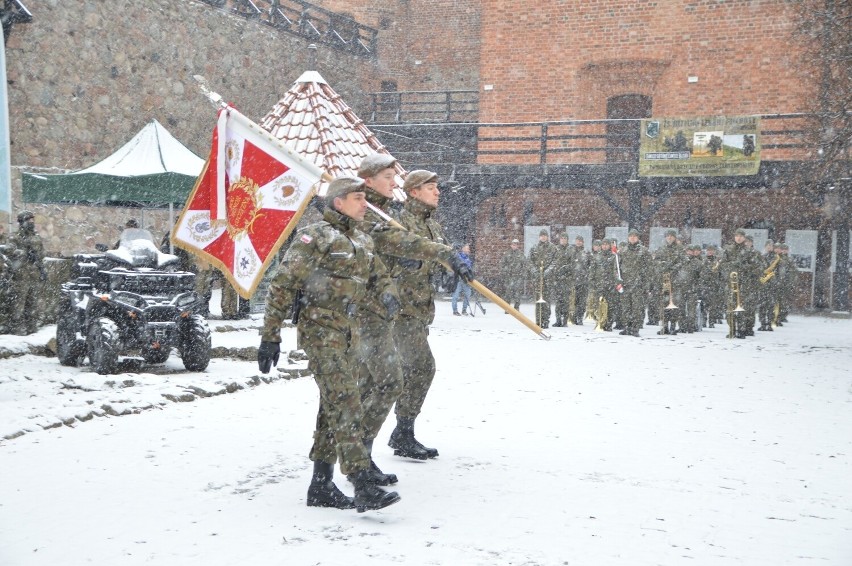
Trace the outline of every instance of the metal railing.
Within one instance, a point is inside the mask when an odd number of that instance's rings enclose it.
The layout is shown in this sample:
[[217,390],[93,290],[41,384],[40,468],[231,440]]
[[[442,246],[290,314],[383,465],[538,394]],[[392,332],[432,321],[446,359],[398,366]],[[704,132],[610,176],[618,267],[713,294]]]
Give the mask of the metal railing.
[[[462,124],[432,123],[404,124],[393,122],[378,123],[369,125],[390,147],[394,145],[393,137],[404,128],[410,146],[417,147],[417,151],[393,152],[402,161],[425,163],[439,157],[442,162],[490,164],[574,164],[636,163],[638,159],[640,119],[604,120],[576,120],[545,122]],[[784,160],[804,158],[810,146],[806,139],[812,114],[761,114],[761,160]],[[459,129],[459,140],[469,135],[472,127],[475,132],[475,144],[457,142],[452,135],[452,129]],[[634,125],[635,135],[626,135],[624,125]],[[431,131],[441,132],[441,136],[431,135]]]
[[359,23],[350,16],[327,10],[303,0],[200,0],[210,5],[227,10],[248,19],[254,19],[277,29],[360,56],[374,57],[376,52],[378,30]]
[[398,123],[433,122],[450,123],[448,122],[471,123],[478,119],[479,101],[477,90],[447,90],[445,91],[392,91],[369,93],[371,110],[369,122]]

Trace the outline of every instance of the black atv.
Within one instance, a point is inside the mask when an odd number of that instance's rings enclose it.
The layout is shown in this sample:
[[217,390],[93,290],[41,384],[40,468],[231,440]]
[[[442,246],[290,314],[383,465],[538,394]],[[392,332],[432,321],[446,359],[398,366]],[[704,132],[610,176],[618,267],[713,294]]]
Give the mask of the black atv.
[[62,296],[57,319],[57,354],[61,365],[78,367],[86,356],[98,374],[112,374],[128,366],[138,372],[144,363],[159,364],[167,360],[173,347],[177,349],[187,370],[202,371],[209,365],[211,345],[210,331],[206,320],[200,313],[205,311],[202,298],[194,292],[195,274],[179,270],[179,257],[158,251],[149,231],[140,229],[124,229],[117,249],[100,254],[78,254],[73,257],[72,280],[62,285]]

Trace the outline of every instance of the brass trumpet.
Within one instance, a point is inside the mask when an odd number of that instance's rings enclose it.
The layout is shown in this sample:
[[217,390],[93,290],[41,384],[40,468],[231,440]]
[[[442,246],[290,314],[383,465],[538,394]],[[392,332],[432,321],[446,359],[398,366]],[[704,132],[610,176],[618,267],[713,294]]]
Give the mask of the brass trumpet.
[[600,295],[599,299],[597,313],[597,323],[594,330],[596,332],[602,332],[606,331],[604,327],[606,325],[608,318],[608,303],[604,297]]
[[540,264],[540,274],[539,297],[535,304],[536,324],[542,328],[546,328],[545,322],[543,318],[544,312],[544,306],[546,302],[543,297],[544,273],[543,260]]
[[735,301],[735,308],[728,312],[727,319],[729,327],[729,333],[726,338],[745,338],[742,326],[742,314],[745,310],[742,306],[741,299],[741,295],[738,278],[738,272],[734,271],[730,273],[729,280],[730,292]]
[[671,277],[671,273],[663,273],[663,288],[664,292],[668,292],[670,298],[669,303],[665,308],[667,310],[678,309],[679,307],[673,303],[673,295]]

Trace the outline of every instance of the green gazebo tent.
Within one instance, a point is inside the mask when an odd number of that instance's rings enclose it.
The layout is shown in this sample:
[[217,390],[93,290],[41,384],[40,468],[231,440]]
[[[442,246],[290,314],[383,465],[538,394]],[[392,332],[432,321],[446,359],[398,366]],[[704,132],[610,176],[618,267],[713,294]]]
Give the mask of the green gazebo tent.
[[153,120],[126,144],[113,154],[91,167],[70,173],[45,175],[29,173],[22,174],[22,196],[24,202],[35,203],[89,204],[148,207],[184,204],[205,162],[189,150],[170,134],[157,120]]

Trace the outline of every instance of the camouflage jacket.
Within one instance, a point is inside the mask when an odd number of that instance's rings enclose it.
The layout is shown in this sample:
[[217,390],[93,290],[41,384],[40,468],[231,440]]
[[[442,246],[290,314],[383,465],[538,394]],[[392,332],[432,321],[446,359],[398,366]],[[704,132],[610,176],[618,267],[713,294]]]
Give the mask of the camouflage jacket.
[[738,275],[738,284],[742,287],[752,287],[756,282],[758,271],[762,273],[760,255],[749,249],[743,244],[738,244],[734,243],[725,247],[723,259],[720,266],[724,277],[724,281],[730,281],[730,274],[735,271]]
[[553,278],[555,284],[561,287],[566,287],[573,284],[574,279],[573,268],[573,263],[571,260],[571,246],[556,245],[557,253],[554,261]]
[[44,270],[43,262],[45,257],[43,243],[41,237],[34,232],[29,233],[19,230],[16,234],[12,235],[8,242],[6,255],[9,260],[14,278],[37,278]]
[[371,238],[356,228],[355,221],[327,206],[323,214],[323,220],[301,230],[284,256],[270,284],[261,336],[264,341],[280,342],[280,327],[298,290],[302,291],[302,310],[299,320],[323,321],[333,328],[347,325],[345,321],[353,316],[364,303],[368,293],[379,295],[393,286],[383,262],[373,253],[373,243]]
[[[426,324],[431,324],[435,315],[434,296],[434,289],[431,283],[432,275],[443,268],[433,260],[405,260],[395,259],[391,273],[397,285],[401,302],[401,314],[418,320]],[[441,226],[432,217],[435,209],[413,198],[408,198],[398,221],[411,233],[424,239],[444,245],[445,240]]]
[[529,272],[528,262],[524,254],[520,249],[514,250],[509,249],[502,257],[499,266],[500,275],[504,283],[517,282],[523,281]]
[[662,277],[664,273],[669,273],[673,282],[676,281],[678,273],[681,268],[687,259],[684,247],[676,242],[670,244],[666,243],[656,251],[655,259],[657,276]]
[[536,282],[543,270],[545,280],[550,280],[554,273],[555,264],[558,253],[557,246],[550,242],[543,242],[539,241],[530,251],[530,263]]
[[[438,261],[448,266],[453,252],[451,247],[410,231],[389,226],[384,219],[368,208],[364,223],[359,224],[359,229],[369,234],[374,243],[375,250],[389,271],[397,264],[399,259],[421,261]],[[365,303],[364,316],[371,317],[378,316],[384,318],[386,311],[377,294],[370,293]],[[367,200],[393,218],[390,208],[392,201],[371,190],[367,190]],[[397,286],[394,282],[393,292],[398,294]]]
[[572,246],[570,252],[570,258],[573,265],[573,272],[575,284],[580,285],[586,284],[588,281],[590,264],[591,262],[591,253],[584,250],[586,249]]
[[776,276],[779,280],[779,286],[782,292],[788,293],[795,289],[798,277],[798,269],[796,266],[794,261],[787,254],[783,254],[778,266],[778,272]]
[[615,259],[615,255],[610,251],[603,251],[594,256],[592,265],[590,271],[590,287],[600,294],[613,292],[618,281]]
[[650,286],[653,273],[653,263],[651,254],[645,246],[638,242],[635,244],[628,244],[624,251],[619,254],[620,268],[626,291],[630,292],[635,291],[642,293],[647,291]]

